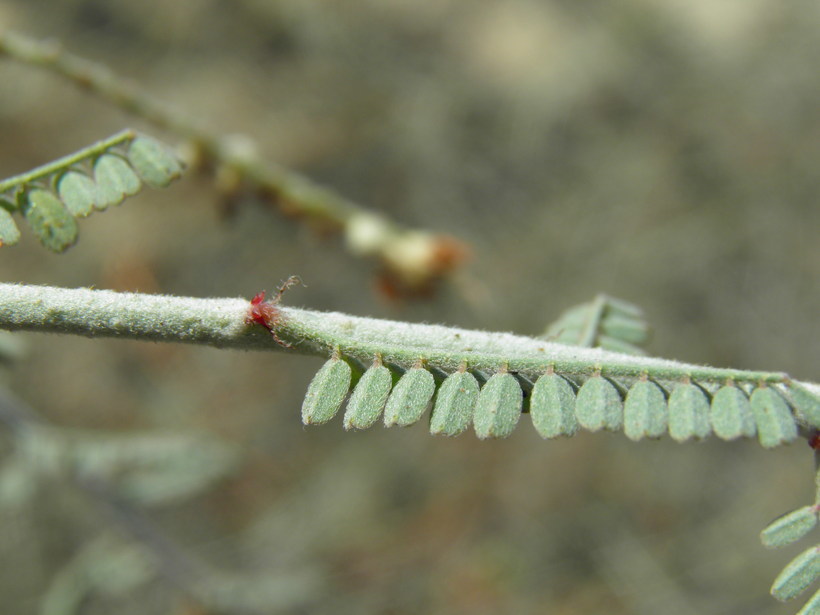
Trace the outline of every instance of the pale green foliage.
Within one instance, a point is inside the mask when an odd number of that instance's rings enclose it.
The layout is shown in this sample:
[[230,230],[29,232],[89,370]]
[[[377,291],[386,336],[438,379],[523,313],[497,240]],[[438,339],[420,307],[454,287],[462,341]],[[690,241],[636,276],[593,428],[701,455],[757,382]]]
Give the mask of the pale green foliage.
[[159,188],[166,187],[175,179],[181,176],[183,169],[181,164],[177,157],[159,142],[149,137],[143,136],[138,136],[129,147],[127,156],[134,169],[143,181],[148,185]]
[[305,424],[319,424],[329,421],[338,411],[348,391],[351,381],[351,369],[347,362],[334,357],[324,364],[311,381],[302,406],[302,419]]
[[765,546],[772,548],[781,547],[792,543],[803,537],[817,525],[818,519],[818,509],[814,506],[806,506],[779,517],[775,520],[761,532],[761,540]]
[[619,430],[623,424],[623,404],[618,391],[612,383],[599,375],[594,375],[581,386],[576,398],[576,415],[581,426],[591,431],[596,431],[603,429],[614,431]]
[[658,438],[667,431],[668,413],[666,409],[666,401],[664,391],[654,383],[647,380],[639,380],[630,388],[624,403],[624,431],[628,438],[635,440],[639,440],[645,437]]
[[725,440],[731,440],[742,436],[747,437],[753,437],[757,431],[749,399],[743,391],[734,385],[725,385],[713,397],[711,408],[711,420],[714,431],[717,436]]
[[771,590],[772,595],[779,600],[784,601],[792,599],[807,589],[820,575],[820,548],[813,546],[802,553],[792,560],[774,581]]
[[21,196],[21,209],[26,220],[34,233],[45,247],[55,252],[62,252],[76,242],[78,234],[77,223],[58,198],[50,192],[40,189],[35,189]]
[[437,392],[430,425],[431,434],[438,435],[456,436],[466,430],[472,422],[473,412],[479,393],[479,385],[476,379],[471,373],[464,371],[456,371],[447,377]]
[[807,422],[813,425],[820,425],[820,395],[814,394],[798,383],[789,382],[789,393],[797,411]]
[[[20,232],[16,225],[10,212],[13,207],[7,200],[0,199],[0,247],[7,245],[10,246],[15,245],[19,240],[20,236]],[[4,203],[7,204],[4,208]]]
[[672,438],[680,442],[693,438],[702,439],[708,436],[711,432],[711,426],[709,420],[709,402],[703,390],[695,384],[689,383],[679,383],[673,390],[668,400],[669,420],[669,431]]
[[797,436],[797,426],[791,411],[784,399],[772,387],[760,387],[753,392],[750,399],[752,410],[756,420],[759,439],[762,446],[769,448],[793,441]]
[[120,204],[126,196],[134,195],[140,190],[141,182],[135,173],[124,159],[114,154],[104,154],[98,158],[94,164],[94,179],[97,190],[95,200],[95,206],[102,211],[111,205]]
[[531,394],[530,405],[530,412],[533,425],[539,434],[545,438],[552,438],[560,436],[573,436],[579,428],[578,422],[575,414],[575,393],[567,380],[556,374],[546,374],[536,381]]
[[20,233],[11,214],[18,211],[23,215],[34,233],[45,247],[55,252],[62,252],[75,243],[78,236],[77,218],[81,218],[119,203],[140,191],[143,182],[156,187],[164,187],[181,175],[182,166],[179,160],[160,143],[147,136],[139,136],[133,131],[127,130],[27,173],[0,182],[0,246],[17,244]]
[[403,374],[391,392],[384,411],[384,424],[389,427],[394,425],[407,426],[417,422],[427,407],[435,391],[435,383],[432,374],[419,366],[410,370]]
[[521,388],[514,376],[505,372],[492,375],[482,388],[477,401],[474,417],[474,426],[476,434],[479,438],[490,438],[505,437],[511,434],[520,418],[523,396]]
[[59,197],[73,216],[78,217],[85,217],[91,214],[95,208],[97,191],[94,181],[88,176],[83,173],[76,171],[69,171],[60,177],[57,183]]
[[354,389],[348,404],[344,420],[345,429],[365,429],[373,425],[378,419],[381,414],[389,395],[392,384],[392,376],[390,371],[378,361],[364,373]]
[[633,354],[645,354],[642,348],[649,339],[649,327],[640,308],[625,301],[599,294],[593,301],[576,306],[564,312],[558,320],[549,326],[544,336],[563,343],[588,347],[599,347],[618,352]]

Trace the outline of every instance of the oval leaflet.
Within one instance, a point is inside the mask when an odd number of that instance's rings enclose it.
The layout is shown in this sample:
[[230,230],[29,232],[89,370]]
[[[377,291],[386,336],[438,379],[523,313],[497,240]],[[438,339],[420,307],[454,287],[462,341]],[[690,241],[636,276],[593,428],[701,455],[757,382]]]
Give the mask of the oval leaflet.
[[786,601],[795,597],[807,589],[820,575],[820,553],[817,546],[813,546],[805,551],[792,560],[776,578],[771,588],[771,593],[777,600]]
[[818,521],[818,512],[815,506],[805,506],[777,518],[761,532],[761,540],[764,546],[771,548],[782,547],[798,540],[804,536],[816,526]]
[[366,429],[373,425],[379,417],[388,398],[392,384],[392,375],[388,368],[377,362],[369,368],[365,372],[357,383],[349,400],[344,418],[344,429]]
[[76,220],[69,213],[58,198],[50,192],[40,189],[35,189],[21,197],[24,201],[22,208],[23,214],[31,228],[45,247],[55,252],[62,252],[75,243],[78,236],[78,228]]
[[518,382],[512,374],[502,372],[492,375],[481,389],[476,406],[473,421],[476,434],[480,439],[493,438],[503,438],[509,436],[515,428],[520,417],[523,400],[523,393]]
[[471,373],[464,371],[456,371],[448,376],[438,389],[436,396],[430,424],[430,433],[434,435],[456,436],[468,428],[473,418],[474,411],[479,394],[479,386],[477,380]]
[[136,174],[124,159],[114,154],[104,154],[97,159],[94,165],[94,178],[96,186],[95,206],[99,209],[106,209],[108,206],[118,204],[127,196],[135,194],[139,191],[141,183]]
[[579,428],[578,422],[575,414],[575,393],[571,384],[564,378],[552,372],[541,376],[536,382],[533,388],[530,399],[530,414],[533,425],[538,433],[544,438],[554,438],[560,436],[573,436]]
[[85,174],[75,171],[69,171],[60,177],[57,183],[57,189],[60,198],[72,215],[76,217],[85,217],[92,213],[94,208],[97,190],[96,186],[93,180]]
[[669,423],[669,435],[678,442],[682,442],[691,438],[702,439],[707,437],[711,432],[711,426],[709,420],[710,405],[706,395],[701,388],[689,382],[676,385],[671,394],[668,401]]
[[581,426],[591,431],[596,431],[603,429],[614,431],[619,430],[623,424],[623,406],[619,392],[612,383],[598,374],[589,378],[581,387],[576,397],[575,408],[577,419]]
[[639,380],[633,384],[628,393],[624,405],[624,429],[626,436],[633,440],[639,440],[645,437],[656,438],[667,432],[668,414],[666,398],[662,389],[656,384],[648,380]]
[[757,428],[760,444],[766,448],[770,448],[793,441],[798,435],[797,426],[788,404],[772,387],[763,386],[754,390],[750,398],[750,402]]
[[10,212],[0,204],[0,247],[7,245],[11,246],[18,243],[20,236],[20,232]]
[[435,382],[432,374],[423,368],[412,368],[402,375],[390,394],[384,412],[384,424],[389,427],[394,425],[407,426],[418,421],[426,408],[435,391]]
[[183,168],[176,156],[163,145],[154,139],[141,134],[132,142],[128,150],[127,156],[140,178],[147,184],[154,187],[166,187],[174,180],[181,176]]
[[302,407],[302,419],[304,424],[319,424],[324,423],[332,419],[338,411],[349,389],[351,380],[351,367],[346,361],[336,358],[330,358],[316,374],[309,385]]
[[742,436],[751,437],[757,432],[750,402],[745,393],[735,385],[725,385],[713,397],[711,405],[711,421],[714,432],[719,437],[725,440],[732,440]]

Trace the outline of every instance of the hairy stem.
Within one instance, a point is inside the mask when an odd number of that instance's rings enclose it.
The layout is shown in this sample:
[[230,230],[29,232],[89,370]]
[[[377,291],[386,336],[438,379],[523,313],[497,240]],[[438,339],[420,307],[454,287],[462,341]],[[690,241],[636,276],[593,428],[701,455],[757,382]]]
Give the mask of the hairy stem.
[[323,227],[337,228],[347,235],[350,249],[358,255],[376,257],[404,283],[411,287],[422,286],[436,278],[444,276],[461,263],[467,248],[451,237],[417,230],[405,229],[295,172],[261,159],[253,153],[254,147],[237,148],[236,140],[214,134],[192,121],[185,115],[156,100],[139,87],[123,79],[104,66],[69,53],[53,42],[40,42],[16,33],[0,31],[0,53],[27,64],[44,68],[61,76],[128,112],[194,143],[201,157],[231,169],[273,203],[280,205],[289,213],[322,223]]
[[[467,330],[437,325],[415,324],[277,306],[274,328],[279,338],[293,344],[296,352],[327,357],[336,351],[367,364],[376,358],[409,370],[421,360],[432,367],[455,372],[463,362],[471,369],[492,372],[503,369],[537,375],[551,368],[562,374],[584,376],[600,371],[604,376],[634,378],[646,374],[656,380],[677,381],[691,378],[703,384],[721,385],[730,379],[737,383],[783,383],[786,377],[783,373],[716,368],[553,343],[513,334]],[[64,333],[94,337],[119,337],[144,340],[203,344],[223,348],[285,351],[264,327],[247,322],[251,304],[245,299],[201,299],[95,290],[0,284],[0,329]],[[800,383],[816,393],[820,392],[820,385]]]

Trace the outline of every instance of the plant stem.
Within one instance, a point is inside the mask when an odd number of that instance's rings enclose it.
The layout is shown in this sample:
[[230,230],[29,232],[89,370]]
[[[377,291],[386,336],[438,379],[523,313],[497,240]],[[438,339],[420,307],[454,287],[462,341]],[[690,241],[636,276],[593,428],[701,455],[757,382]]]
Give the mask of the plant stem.
[[[27,64],[44,68],[65,78],[125,111],[192,142],[202,158],[233,170],[271,203],[280,206],[286,212],[321,223],[324,228],[340,229],[348,238],[349,249],[358,255],[375,257],[408,288],[422,288],[434,280],[445,276],[462,263],[467,254],[467,247],[451,237],[413,229],[406,229],[290,170],[259,158],[252,147],[238,148],[235,140],[215,135],[166,105],[157,101],[137,86],[123,79],[104,66],[66,52],[57,43],[37,41],[16,33],[0,30],[0,53]],[[364,236],[366,241],[357,241]]]
[[[368,365],[377,355],[386,363],[409,369],[422,359],[428,366],[455,372],[463,361],[470,369],[491,372],[506,368],[512,372],[539,375],[552,366],[559,374],[586,377],[599,369],[604,376],[632,379],[645,374],[659,381],[680,381],[690,378],[703,385],[721,386],[728,380],[757,385],[763,382],[781,385],[786,377],[783,373],[716,368],[566,345],[511,334],[468,330],[435,325],[406,323],[277,306],[277,319],[274,325],[278,337],[294,345],[296,352],[328,357],[335,351]],[[247,322],[250,304],[246,299],[202,299],[84,289],[67,289],[39,286],[0,284],[0,329],[64,333],[94,337],[119,337],[144,340],[203,344],[223,348],[285,351],[264,328]],[[820,393],[820,385],[800,383],[815,393]]]
[[32,182],[47,176],[56,171],[67,167],[80,161],[100,154],[119,144],[132,141],[136,136],[136,132],[130,129],[126,129],[115,134],[110,137],[63,157],[19,175],[12,177],[0,182],[0,194],[10,190],[20,185]]

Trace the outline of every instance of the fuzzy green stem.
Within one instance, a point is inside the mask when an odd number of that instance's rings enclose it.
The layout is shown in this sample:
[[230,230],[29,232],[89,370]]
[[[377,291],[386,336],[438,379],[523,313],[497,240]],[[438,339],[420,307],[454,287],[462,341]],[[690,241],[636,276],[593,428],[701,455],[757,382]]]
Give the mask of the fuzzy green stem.
[[[409,370],[422,358],[428,366],[454,372],[464,363],[471,370],[494,372],[506,365],[509,371],[536,375],[546,372],[551,366],[559,374],[584,377],[598,370],[608,377],[639,378],[643,374],[660,381],[680,381],[690,378],[702,384],[721,385],[730,379],[737,383],[783,383],[786,377],[783,373],[716,368],[553,343],[513,334],[477,331],[435,325],[406,323],[301,309],[281,307],[277,309],[274,327],[278,337],[294,345],[297,352],[327,357],[336,352],[368,365],[376,355],[386,362]],[[117,337],[155,341],[194,343],[226,348],[285,351],[262,326],[248,323],[250,304],[246,299],[202,299],[84,289],[66,289],[37,286],[0,284],[0,329],[64,333],[94,337]],[[800,383],[819,394],[820,385]]]
[[95,143],[89,146],[22,174],[14,176],[0,182],[0,194],[13,189],[18,186],[33,182],[88,158],[94,157],[107,151],[114,146],[132,141],[136,136],[136,132],[130,129],[125,129],[106,139]]

